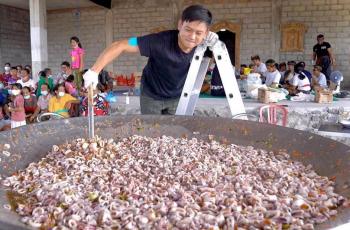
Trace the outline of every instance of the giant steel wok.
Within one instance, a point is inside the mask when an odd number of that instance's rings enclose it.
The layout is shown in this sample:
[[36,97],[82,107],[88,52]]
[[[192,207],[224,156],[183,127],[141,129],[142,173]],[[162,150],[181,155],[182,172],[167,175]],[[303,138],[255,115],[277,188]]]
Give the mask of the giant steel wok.
[[[118,138],[125,137],[135,134],[153,137],[164,135],[176,137],[196,137],[201,139],[208,140],[208,134],[213,135],[216,140],[226,143],[232,143],[246,146],[248,145],[274,151],[285,149],[290,154],[292,159],[300,161],[306,164],[311,164],[318,174],[333,178],[336,183],[336,192],[350,199],[350,190],[349,186],[350,180],[350,147],[335,141],[314,134],[283,127],[248,121],[218,118],[162,116],[133,116],[121,116],[99,117],[95,118],[95,134],[105,138]],[[0,154],[0,173],[3,178],[10,175],[16,171],[24,168],[31,162],[37,161],[44,157],[54,144],[61,144],[79,137],[88,137],[87,123],[87,118],[71,118],[73,119],[58,120],[40,123],[0,133],[0,153],[4,148],[4,144],[11,144],[11,154],[10,158]],[[0,188],[0,229],[30,229],[21,223],[17,214],[1,207],[8,202],[4,188]],[[341,208],[337,216],[323,224],[315,227],[318,229],[326,229],[349,222],[350,218],[350,208]]]

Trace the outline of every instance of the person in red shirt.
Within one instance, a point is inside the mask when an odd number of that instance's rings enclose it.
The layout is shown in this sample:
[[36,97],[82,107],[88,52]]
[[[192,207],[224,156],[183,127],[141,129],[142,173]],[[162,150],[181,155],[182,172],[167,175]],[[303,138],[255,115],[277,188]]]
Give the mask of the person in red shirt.
[[26,86],[22,88],[22,92],[24,100],[24,108],[26,116],[27,119],[26,119],[29,124],[29,118],[33,115],[36,110],[37,106],[37,99],[35,95],[31,93],[31,89],[28,87]]
[[[108,115],[109,109],[109,104],[106,100],[105,98],[98,94],[98,90],[94,90],[93,103],[94,115],[97,116],[103,116]],[[81,115],[84,116],[88,116],[88,97],[86,96],[81,103]]]
[[9,109],[9,110],[11,114],[11,128],[14,128],[26,125],[25,115],[24,104],[24,99],[22,95],[21,94],[22,85],[18,83],[16,83],[12,85],[12,88],[11,93],[14,97],[13,103],[10,104]]

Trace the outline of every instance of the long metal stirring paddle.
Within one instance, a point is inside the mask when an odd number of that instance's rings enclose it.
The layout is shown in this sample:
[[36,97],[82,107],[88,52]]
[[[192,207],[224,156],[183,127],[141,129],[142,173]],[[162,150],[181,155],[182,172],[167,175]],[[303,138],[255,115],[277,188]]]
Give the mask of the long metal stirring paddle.
[[93,100],[93,88],[92,83],[88,88],[88,121],[89,121],[88,125],[89,137],[90,139],[94,138],[94,117]]

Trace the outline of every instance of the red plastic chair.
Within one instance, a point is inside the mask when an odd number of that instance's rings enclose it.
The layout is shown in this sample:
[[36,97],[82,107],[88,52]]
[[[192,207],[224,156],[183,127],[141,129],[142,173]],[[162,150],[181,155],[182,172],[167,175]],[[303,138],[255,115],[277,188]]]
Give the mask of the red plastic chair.
[[277,118],[281,118],[282,124],[282,126],[286,126],[287,124],[288,110],[283,106],[275,104],[270,104],[261,107],[260,110],[259,115],[260,113],[259,121],[262,122],[263,122],[276,125],[279,123],[279,119]]

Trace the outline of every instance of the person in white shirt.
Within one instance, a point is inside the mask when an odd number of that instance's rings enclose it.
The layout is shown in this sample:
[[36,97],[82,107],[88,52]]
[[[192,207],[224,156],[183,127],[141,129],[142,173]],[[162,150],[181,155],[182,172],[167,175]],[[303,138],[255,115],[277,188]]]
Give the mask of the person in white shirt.
[[255,55],[251,57],[251,60],[254,64],[254,71],[255,73],[259,73],[261,76],[265,76],[265,74],[267,71],[266,65],[262,62],[261,61],[259,55]]
[[281,79],[280,83],[283,84],[283,82],[282,82],[284,79],[284,75],[287,69],[287,66],[285,62],[281,62],[279,65],[279,71],[281,75]]
[[30,71],[27,69],[23,69],[21,72],[21,79],[16,82],[20,84],[21,84],[22,88],[26,86],[30,88],[32,92],[34,92],[36,88],[36,86],[33,80],[34,79],[30,79]]
[[306,93],[310,93],[311,89],[311,85],[309,80],[305,74],[306,73],[300,72],[299,74],[295,74],[292,80],[291,85],[293,86],[297,93],[300,92]]
[[273,59],[270,59],[266,61],[266,63],[267,71],[265,75],[266,78],[265,82],[266,86],[276,88],[278,87],[281,77],[281,75],[279,71],[278,71],[276,67],[275,62]]
[[328,88],[326,77],[321,71],[322,71],[322,67],[317,65],[315,65],[313,69],[312,78],[312,87],[315,88],[315,87]]

